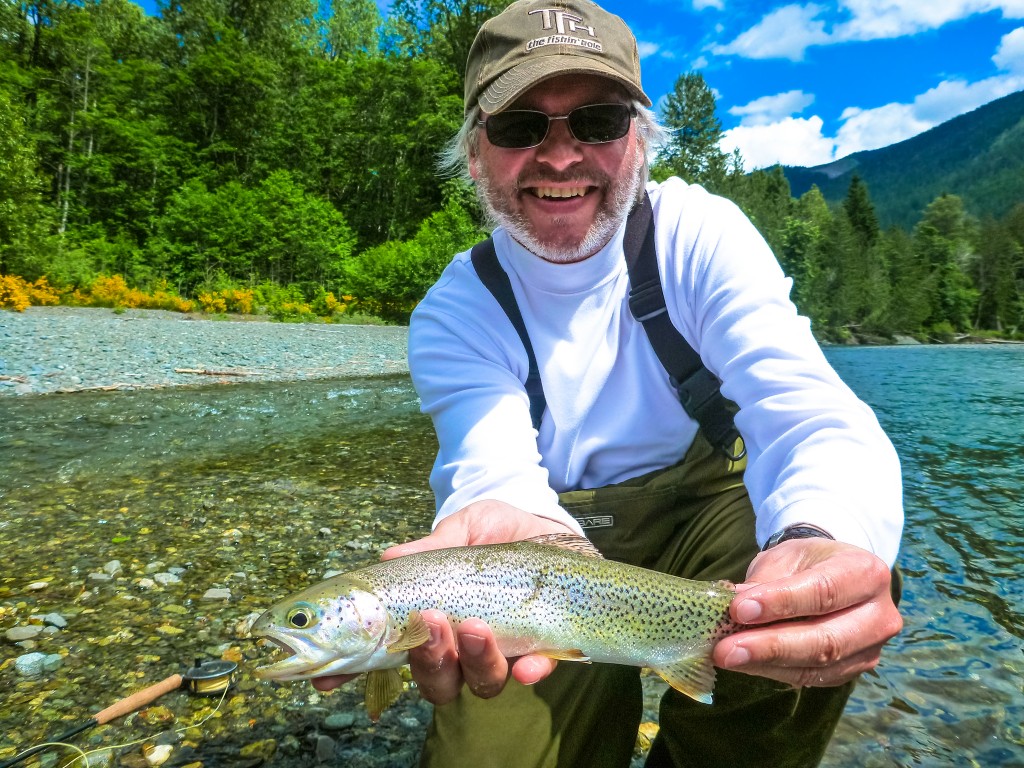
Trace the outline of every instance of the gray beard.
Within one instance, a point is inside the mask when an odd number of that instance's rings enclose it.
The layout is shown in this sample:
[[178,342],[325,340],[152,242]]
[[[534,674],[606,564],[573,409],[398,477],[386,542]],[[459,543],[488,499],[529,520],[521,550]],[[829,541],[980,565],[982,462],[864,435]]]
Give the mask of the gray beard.
[[637,152],[633,167],[628,170],[628,182],[609,185],[611,195],[608,206],[598,211],[594,221],[582,240],[570,248],[556,247],[540,242],[531,229],[529,219],[520,213],[496,207],[493,202],[497,197],[489,180],[483,173],[476,181],[478,199],[491,225],[503,227],[513,238],[532,253],[549,262],[563,264],[579,262],[595,254],[609,242],[639,198],[643,183],[643,171],[646,166],[643,152]]

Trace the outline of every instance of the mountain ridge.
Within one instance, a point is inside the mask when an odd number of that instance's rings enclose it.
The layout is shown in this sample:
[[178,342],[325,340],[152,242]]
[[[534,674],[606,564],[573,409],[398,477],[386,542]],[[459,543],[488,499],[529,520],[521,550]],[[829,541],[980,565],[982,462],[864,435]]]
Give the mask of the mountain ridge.
[[979,217],[989,215],[999,218],[1024,199],[1024,91],[1017,91],[981,106],[908,139],[879,149],[857,152],[826,164],[812,167],[782,166],[794,197],[799,197],[816,184],[828,202],[837,203],[844,199],[851,179],[855,173],[866,183],[880,223],[883,227],[897,225],[909,230],[916,224],[928,204],[943,193],[961,196],[968,212]]

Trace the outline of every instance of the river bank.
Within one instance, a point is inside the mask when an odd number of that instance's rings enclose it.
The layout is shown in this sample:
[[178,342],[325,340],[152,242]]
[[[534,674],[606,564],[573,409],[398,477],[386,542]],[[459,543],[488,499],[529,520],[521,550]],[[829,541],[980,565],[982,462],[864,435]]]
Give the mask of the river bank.
[[0,312],[0,396],[41,394],[95,390],[129,390],[248,381],[288,381],[407,373],[407,327],[282,323],[236,316],[228,320],[205,319],[198,315],[155,310],[123,310],[55,306],[27,308],[24,312]]

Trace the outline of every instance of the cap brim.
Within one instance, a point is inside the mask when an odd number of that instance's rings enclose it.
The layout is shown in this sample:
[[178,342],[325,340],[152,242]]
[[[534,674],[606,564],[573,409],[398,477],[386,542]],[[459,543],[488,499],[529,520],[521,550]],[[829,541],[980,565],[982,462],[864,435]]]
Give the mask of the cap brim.
[[478,99],[479,107],[488,114],[494,114],[506,108],[523,93],[535,85],[554,76],[572,74],[596,74],[612,80],[622,85],[630,94],[645,106],[650,107],[652,102],[638,86],[602,62],[574,54],[570,55],[553,55],[535,59],[517,66],[499,76],[482,91]]

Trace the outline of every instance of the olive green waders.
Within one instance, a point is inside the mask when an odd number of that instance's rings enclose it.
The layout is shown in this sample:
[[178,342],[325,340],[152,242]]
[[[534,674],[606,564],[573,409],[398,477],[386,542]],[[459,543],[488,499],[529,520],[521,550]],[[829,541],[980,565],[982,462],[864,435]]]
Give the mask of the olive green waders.
[[[421,757],[421,767],[447,768],[626,768],[630,763],[642,714],[642,693],[638,667],[560,662],[548,679],[529,687],[511,680],[498,697],[484,701],[465,690],[457,700],[436,709]],[[757,550],[752,507],[742,481],[743,466],[736,466],[699,436],[682,463],[608,487],[562,493],[561,504],[583,524],[589,538],[608,557],[692,579],[742,581]],[[662,699],[659,718],[661,729],[648,755],[647,766],[765,767],[818,765],[853,686],[796,689],[768,679],[718,670],[713,705],[698,703],[670,688]]]

